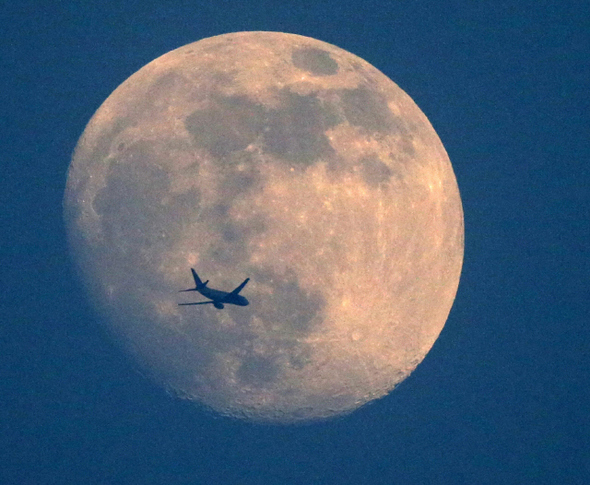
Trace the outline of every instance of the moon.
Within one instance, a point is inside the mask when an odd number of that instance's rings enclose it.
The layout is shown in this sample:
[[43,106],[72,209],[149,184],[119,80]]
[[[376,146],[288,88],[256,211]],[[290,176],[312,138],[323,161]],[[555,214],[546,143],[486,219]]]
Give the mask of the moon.
[[[323,419],[348,413],[386,394],[407,377],[428,353],[445,324],[458,288],[464,249],[464,231],[461,199],[449,157],[432,126],[410,97],[379,70],[347,51],[312,38],[278,32],[239,32],[208,38],[171,51],[146,65],[118,87],[94,114],[79,141],[71,162],[64,198],[64,214],[71,251],[88,292],[116,342],[122,345],[153,378],[174,394],[228,416],[269,423],[290,423]],[[196,301],[195,294],[177,292],[192,286],[191,266],[214,288],[230,291],[248,276],[251,280],[241,293],[251,302],[248,307],[177,306],[182,302]]]

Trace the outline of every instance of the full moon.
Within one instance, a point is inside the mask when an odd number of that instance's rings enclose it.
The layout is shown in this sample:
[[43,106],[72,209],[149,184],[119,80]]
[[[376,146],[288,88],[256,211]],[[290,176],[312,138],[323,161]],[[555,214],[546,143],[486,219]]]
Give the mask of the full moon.
[[[113,336],[159,384],[181,397],[196,401],[221,414],[260,422],[289,423],[322,419],[347,413],[372,400],[384,396],[409,375],[428,353],[444,326],[457,291],[463,258],[464,236],[462,204],[453,170],[445,149],[425,115],[402,89],[366,61],[333,45],[299,35],[271,32],[239,32],[208,38],[171,51],[146,65],[118,87],[94,114],[79,141],[70,165],[64,200],[64,214],[72,253],[88,292]],[[191,267],[213,288],[230,291],[248,277],[250,281],[240,294],[250,301],[249,306],[178,306],[206,299],[197,293],[178,293],[193,286]]]

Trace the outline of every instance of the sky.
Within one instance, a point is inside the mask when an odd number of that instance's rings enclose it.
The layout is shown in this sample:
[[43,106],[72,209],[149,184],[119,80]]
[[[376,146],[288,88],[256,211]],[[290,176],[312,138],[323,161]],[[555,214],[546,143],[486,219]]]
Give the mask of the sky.
[[[581,1],[392,1],[337,2],[203,1],[51,2],[22,0],[3,7],[0,16],[0,135],[2,144],[0,272],[0,483],[5,484],[349,484],[586,484],[590,476],[590,324],[590,237],[589,156],[590,3]],[[142,66],[172,49],[213,35],[246,30],[282,31],[313,37],[350,51],[377,67],[409,94],[428,117],[449,153],[461,193],[465,218],[465,259],[457,297],[446,325],[431,351],[409,378],[387,396],[343,417],[311,425],[287,426],[260,425],[220,417],[192,403],[175,398],[150,381],[109,338],[89,304],[69,258],[62,215],[62,200],[71,154],[88,120],[113,90]]]

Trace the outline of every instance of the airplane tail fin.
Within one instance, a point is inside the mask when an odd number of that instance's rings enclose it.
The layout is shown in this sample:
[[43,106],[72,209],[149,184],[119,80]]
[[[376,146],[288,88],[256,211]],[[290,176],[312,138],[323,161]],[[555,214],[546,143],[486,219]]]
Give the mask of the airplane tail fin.
[[197,291],[198,290],[206,286],[209,281],[209,280],[202,282],[195,270],[192,267],[191,270],[195,283]]
[[202,282],[195,270],[191,268],[191,272],[192,272],[195,283],[195,288],[191,288],[186,290],[180,290],[180,292],[183,292],[198,291],[205,287],[209,281],[209,280]]

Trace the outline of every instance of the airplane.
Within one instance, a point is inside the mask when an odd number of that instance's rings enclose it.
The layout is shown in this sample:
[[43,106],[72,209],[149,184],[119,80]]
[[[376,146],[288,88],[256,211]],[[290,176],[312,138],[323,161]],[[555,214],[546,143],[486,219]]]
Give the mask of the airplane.
[[204,296],[210,299],[211,301],[198,302],[192,303],[179,303],[178,306],[213,304],[214,307],[218,309],[223,309],[225,304],[231,304],[241,306],[247,306],[250,302],[244,297],[238,294],[245,286],[248,282],[250,278],[246,278],[237,288],[230,292],[218,290],[207,287],[208,280],[202,282],[195,270],[191,267],[191,271],[195,282],[196,287],[185,290],[179,290],[182,292],[197,291]]

